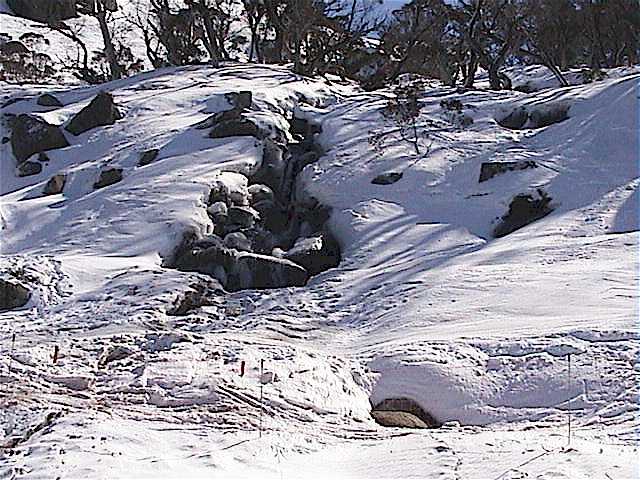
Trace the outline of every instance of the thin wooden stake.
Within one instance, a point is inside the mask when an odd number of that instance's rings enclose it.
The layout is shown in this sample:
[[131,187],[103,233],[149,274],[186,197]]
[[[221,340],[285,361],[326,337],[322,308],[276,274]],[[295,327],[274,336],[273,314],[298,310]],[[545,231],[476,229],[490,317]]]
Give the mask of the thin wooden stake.
[[53,360],[53,364],[56,364],[58,359],[59,351],[59,347],[60,346],[56,345],[54,347]]
[[[568,417],[568,441],[567,445],[570,446],[571,440],[571,432],[572,434],[571,425],[571,409],[569,404],[567,409]],[[567,387],[569,395],[570,395],[571,383],[571,353],[567,354],[568,368],[568,387]]]
[[12,368],[12,359],[14,348],[16,335],[14,332],[12,335],[11,347],[10,350],[8,366],[8,376],[11,376]]
[[261,438],[262,431],[263,417],[263,375],[264,359],[261,359],[260,366],[260,379],[259,377],[260,385],[260,409],[259,430],[259,438]]

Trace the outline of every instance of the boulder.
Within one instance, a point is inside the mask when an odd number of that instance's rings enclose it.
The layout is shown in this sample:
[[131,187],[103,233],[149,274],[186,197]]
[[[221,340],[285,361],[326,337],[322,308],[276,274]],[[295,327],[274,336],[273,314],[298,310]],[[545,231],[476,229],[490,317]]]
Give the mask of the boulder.
[[43,167],[41,163],[37,162],[30,161],[26,161],[18,165],[17,170],[17,175],[20,177],[35,175],[41,173]]
[[219,201],[214,203],[207,208],[207,213],[215,223],[226,223],[227,220],[228,210],[227,204],[221,201]]
[[438,422],[415,401],[409,398],[393,398],[382,401],[373,408],[371,413],[373,418],[381,425],[391,427],[420,428],[433,428],[441,426]]
[[188,271],[193,271],[207,274],[217,279],[225,286],[227,279],[226,271],[233,268],[235,261],[234,252],[224,246],[222,239],[216,235],[210,235],[198,241],[191,245],[184,246],[176,255],[175,267],[181,270]]
[[280,188],[282,183],[286,165],[285,158],[285,148],[268,137],[263,140],[263,146],[262,161],[258,170],[252,177],[255,182],[269,186],[272,190],[276,191]]
[[224,95],[227,101],[233,106],[235,110],[240,111],[250,108],[252,104],[252,91],[241,91],[239,92],[233,92],[225,93]]
[[16,280],[10,279],[0,279],[0,311],[7,311],[25,306],[31,297],[31,292]]
[[210,128],[220,123],[231,121],[240,121],[242,118],[241,111],[237,109],[232,109],[219,112],[209,116],[205,120],[201,121],[193,126],[197,129],[203,129]]
[[386,172],[375,177],[371,182],[372,184],[379,185],[389,185],[395,183],[401,179],[404,173],[400,172]]
[[323,233],[312,237],[298,239],[290,250],[288,250],[282,257],[304,267],[310,275],[315,275],[330,268],[336,267],[340,261],[340,250],[336,242],[327,234]]
[[510,113],[506,116],[497,120],[497,122],[500,126],[511,129],[523,129],[528,119],[528,113],[525,107],[520,106],[515,109]]
[[230,290],[247,289],[260,289],[279,288],[295,286],[304,286],[308,279],[308,274],[304,268],[288,260],[254,253],[241,252],[237,256],[234,267],[230,273],[228,287]]
[[209,138],[223,138],[239,136],[251,136],[260,139],[265,136],[256,124],[250,120],[246,119],[242,119],[238,120],[233,120],[219,123],[213,127],[209,134]]
[[94,189],[99,189],[108,186],[112,185],[122,180],[122,168],[111,168],[102,171],[98,180],[93,185]]
[[0,43],[0,53],[4,56],[9,57],[15,55],[20,56],[25,55],[29,55],[31,52],[22,42],[13,40],[15,41],[9,41],[5,43]]
[[253,184],[248,187],[249,199],[250,204],[255,204],[261,202],[266,201],[275,202],[274,191],[269,187],[265,185],[259,184]]
[[47,24],[76,17],[77,15],[76,4],[76,0],[7,0],[7,4],[15,14],[21,17]]
[[252,251],[251,242],[242,232],[234,232],[226,235],[224,239],[224,243],[225,247],[242,251]]
[[501,218],[501,223],[495,228],[493,233],[494,237],[499,238],[511,233],[516,230],[525,226],[551,213],[554,209],[549,205],[552,199],[547,193],[538,188],[536,196],[529,194],[520,194],[514,197],[509,206],[508,213]]
[[312,123],[305,119],[294,116],[290,121],[289,119],[290,127],[290,132],[295,135],[301,135],[302,137],[306,137],[320,132],[321,128],[317,125]]
[[265,228],[272,232],[281,232],[286,229],[290,220],[291,220],[292,214],[286,210],[278,206],[276,202],[264,200],[253,205],[253,207],[259,214]]
[[490,179],[497,175],[499,175],[511,171],[521,170],[533,168],[538,168],[536,162],[531,160],[525,160],[521,161],[493,162],[482,162],[479,181],[481,183]]
[[101,91],[89,104],[74,116],[64,129],[76,136],[94,128],[113,124],[123,117],[117,108],[110,93]]
[[564,103],[555,103],[551,104],[543,104],[531,109],[529,113],[529,116],[531,128],[542,128],[557,123],[561,122],[569,118],[568,114],[569,110],[569,105]]
[[19,163],[26,161],[31,155],[45,151],[69,146],[69,144],[58,126],[50,124],[34,115],[22,114],[11,120],[11,144],[14,155]]
[[159,149],[151,149],[143,152],[142,153],[138,162],[139,167],[140,166],[144,166],[149,164],[153,162],[157,157],[159,153]]
[[56,174],[49,179],[45,186],[43,190],[43,195],[52,195],[62,193],[64,186],[66,182],[66,174]]
[[233,206],[228,209],[228,223],[238,225],[244,228],[249,228],[253,227],[256,222],[259,221],[260,216],[258,212],[251,207],[239,206]]
[[46,93],[39,96],[37,100],[37,104],[41,106],[50,107],[55,107],[59,108],[64,106],[58,98],[51,94]]

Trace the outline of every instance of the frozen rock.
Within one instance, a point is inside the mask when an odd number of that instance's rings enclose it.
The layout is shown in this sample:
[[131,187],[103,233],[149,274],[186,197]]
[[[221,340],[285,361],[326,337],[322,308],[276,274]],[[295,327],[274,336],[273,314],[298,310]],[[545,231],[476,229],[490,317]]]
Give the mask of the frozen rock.
[[64,129],[77,136],[96,127],[110,125],[123,117],[116,106],[110,93],[102,91],[84,108],[74,116]]
[[11,120],[11,144],[14,155],[19,163],[26,161],[31,155],[48,150],[67,147],[69,144],[58,126],[50,124],[43,120],[32,115],[22,114]]

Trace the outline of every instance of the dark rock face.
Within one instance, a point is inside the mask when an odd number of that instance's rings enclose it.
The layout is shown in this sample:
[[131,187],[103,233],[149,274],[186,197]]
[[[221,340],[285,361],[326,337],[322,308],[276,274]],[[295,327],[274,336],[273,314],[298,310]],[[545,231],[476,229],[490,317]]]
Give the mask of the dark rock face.
[[37,162],[29,161],[21,163],[18,167],[18,177],[22,177],[34,175],[41,173],[43,167],[41,163]]
[[530,111],[529,116],[532,128],[541,128],[561,122],[569,118],[568,114],[569,106],[565,104],[556,104],[554,105],[543,105]]
[[7,0],[7,4],[16,15],[32,20],[44,23],[49,23],[72,18],[77,15],[76,8],[76,0]]
[[138,164],[140,166],[144,166],[149,164],[153,162],[157,157],[159,153],[159,149],[149,149],[151,150],[144,151],[141,155]]
[[371,413],[376,422],[384,426],[393,427],[418,428],[435,428],[441,425],[414,400],[407,398],[395,398],[384,400],[373,408]]
[[101,126],[111,125],[123,117],[117,108],[110,93],[104,92],[100,92],[89,104],[74,116],[64,129],[76,136],[94,128]]
[[244,228],[249,228],[253,227],[255,223],[259,220],[259,215],[257,211],[250,207],[240,206],[231,206],[228,210],[228,222],[232,224],[238,225]]
[[100,175],[98,181],[93,185],[94,189],[99,189],[107,186],[112,185],[122,180],[122,168],[110,168],[112,169],[103,170]]
[[242,119],[240,120],[232,120],[216,124],[209,134],[209,138],[224,138],[238,136],[251,136],[259,139],[264,138],[263,134],[255,123],[247,119]]
[[402,178],[403,174],[402,172],[388,172],[379,175],[374,178],[370,183],[377,185],[389,185],[397,182]]
[[31,292],[17,281],[16,280],[0,279],[0,312],[14,309],[22,307],[27,304],[31,296]]
[[300,265],[306,269],[310,275],[315,275],[321,272],[337,266],[340,262],[340,250],[336,242],[327,234],[324,233],[313,237],[299,239],[291,249],[284,254],[283,258],[290,260]]
[[522,106],[518,107],[508,115],[501,119],[497,119],[498,124],[506,128],[518,130],[528,128],[534,129],[546,127],[563,121],[569,118],[568,114],[570,105],[561,102],[554,104],[545,104],[527,107]]
[[62,193],[64,186],[66,182],[66,175],[62,174],[56,174],[49,179],[43,190],[43,195],[52,195]]
[[481,167],[479,183],[486,181],[497,175],[512,171],[534,168],[538,166],[535,161],[530,160],[528,161],[494,162],[482,162]]
[[18,56],[27,55],[31,53],[30,51],[22,42],[13,40],[15,41],[9,41],[0,45],[0,54],[8,57],[14,55]]
[[304,286],[308,279],[308,274],[304,268],[290,261],[269,256],[243,252],[237,255],[236,263],[229,281],[228,287],[230,290],[247,289],[257,289],[280,288],[294,286]]
[[507,214],[502,217],[501,222],[495,229],[493,233],[496,238],[502,237],[539,219],[544,217],[554,210],[550,205],[552,198],[542,190],[538,188],[536,196],[529,194],[520,194],[514,197],[510,204]]
[[518,107],[505,117],[497,120],[498,124],[503,127],[511,129],[522,129],[526,123],[528,119],[528,113],[525,107]]
[[41,106],[50,107],[62,107],[64,106],[58,98],[51,94],[46,93],[39,96],[37,100],[37,104]]
[[252,91],[241,91],[239,92],[230,92],[225,94],[225,97],[229,103],[233,106],[234,109],[241,111],[250,108],[252,104]]
[[11,143],[14,155],[19,163],[26,161],[31,155],[45,151],[69,146],[69,144],[58,126],[52,125],[37,117],[26,114],[22,114],[11,120]]

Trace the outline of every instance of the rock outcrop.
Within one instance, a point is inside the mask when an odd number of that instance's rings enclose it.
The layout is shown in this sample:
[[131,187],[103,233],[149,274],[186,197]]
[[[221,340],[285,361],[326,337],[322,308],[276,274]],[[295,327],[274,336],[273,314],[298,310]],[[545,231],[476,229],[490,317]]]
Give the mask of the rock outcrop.
[[65,128],[69,132],[76,136],[97,127],[102,126],[111,125],[123,117],[114,102],[111,94],[106,92],[102,91],[85,107],[72,118]]
[[550,204],[552,199],[544,190],[538,189],[536,195],[530,194],[520,194],[514,197],[509,206],[508,212],[501,218],[501,222],[494,230],[493,235],[497,238],[502,237],[539,219],[551,213],[553,209]]
[[14,155],[19,163],[26,161],[31,155],[49,150],[67,147],[69,144],[61,130],[58,126],[50,124],[38,117],[27,114],[21,114],[11,120],[11,144]]
[[522,161],[492,162],[483,162],[481,165],[481,169],[479,179],[479,183],[486,181],[498,175],[511,171],[530,169],[537,168],[538,166],[535,161],[529,160],[524,160]]
[[407,398],[394,398],[385,400],[380,403],[373,408],[371,414],[374,419],[381,425],[389,427],[420,428],[435,428],[440,426],[436,419],[422,408],[418,403],[411,399]]
[[43,190],[43,195],[52,195],[62,193],[64,186],[66,182],[66,174],[56,174],[49,179],[45,186]]
[[0,312],[20,308],[27,304],[31,296],[31,292],[23,285],[19,281],[12,279],[6,279],[0,278]]
[[372,179],[371,183],[377,185],[389,185],[397,182],[402,178],[403,174],[402,172],[387,172],[382,174],[378,175],[373,179]]
[[7,0],[7,4],[15,14],[21,17],[43,23],[51,23],[77,17],[76,0]]
[[110,168],[102,171],[98,180],[93,185],[94,189],[98,189],[106,187],[114,184],[122,180],[122,168]]
[[58,108],[64,106],[58,98],[51,94],[46,93],[39,96],[36,103],[41,106],[50,107],[54,107]]

